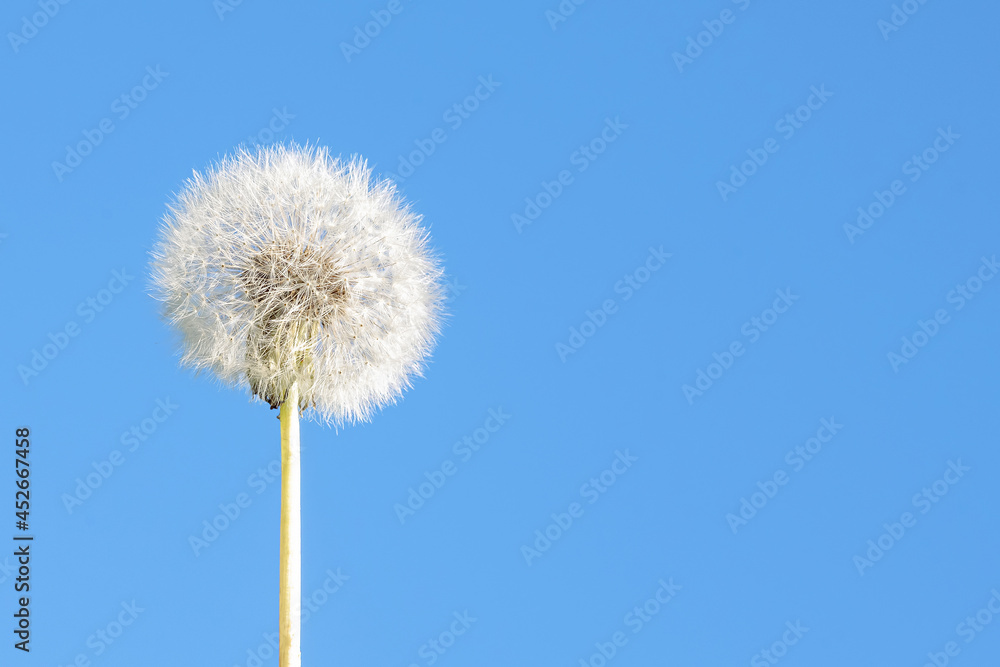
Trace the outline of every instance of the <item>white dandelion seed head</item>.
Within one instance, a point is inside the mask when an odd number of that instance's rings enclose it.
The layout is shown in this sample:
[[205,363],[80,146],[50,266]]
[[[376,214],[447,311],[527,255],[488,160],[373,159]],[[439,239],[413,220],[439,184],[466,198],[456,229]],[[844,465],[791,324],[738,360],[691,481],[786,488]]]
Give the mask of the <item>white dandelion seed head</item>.
[[196,173],[169,208],[152,255],[153,292],[163,303],[165,315],[183,334],[183,365],[212,372],[226,384],[243,387],[275,408],[283,402],[293,382],[298,382],[301,406],[312,416],[339,424],[368,420],[374,411],[396,400],[423,368],[439,330],[443,304],[442,269],[428,247],[428,235],[390,181],[374,181],[365,161],[332,159],[324,148],[280,146],[241,151],[212,166],[204,176]]

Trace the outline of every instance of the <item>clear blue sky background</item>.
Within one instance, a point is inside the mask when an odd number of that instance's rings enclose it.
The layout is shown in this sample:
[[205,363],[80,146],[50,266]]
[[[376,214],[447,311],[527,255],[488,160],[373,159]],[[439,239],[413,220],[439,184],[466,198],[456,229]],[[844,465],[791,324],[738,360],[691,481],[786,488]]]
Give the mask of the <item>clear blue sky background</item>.
[[[371,423],[339,430],[304,423],[304,591],[336,589],[326,572],[348,576],[302,626],[305,665],[477,665],[598,666],[619,631],[612,666],[770,664],[761,650],[783,654],[780,664],[922,665],[953,641],[951,665],[984,665],[1000,656],[1000,617],[974,631],[963,622],[986,607],[999,584],[997,390],[1000,280],[976,283],[982,260],[999,252],[996,3],[929,1],[891,33],[892,2],[587,2],[551,27],[558,0],[482,3],[401,1],[390,23],[349,59],[342,49],[387,1],[244,3],[221,10],[210,1],[65,3],[36,31],[24,27],[41,5],[12,0],[2,9],[3,161],[0,261],[4,290],[2,428],[10,448],[15,426],[31,427],[32,652],[12,649],[13,575],[0,570],[0,665],[277,665],[262,638],[277,629],[279,489],[256,474],[280,454],[277,413],[178,367],[175,340],[148,294],[147,256],[166,204],[188,176],[247,140],[317,142],[339,155],[362,154],[379,173],[398,172],[400,160],[440,128],[445,139],[399,187],[424,217],[454,285],[450,319],[425,378]],[[395,507],[451,459],[457,472],[403,523]],[[0,541],[13,536],[13,453],[0,457]],[[511,221],[565,169],[567,186],[531,224]],[[844,425],[805,466],[787,455],[816,434],[823,418]],[[468,460],[452,447],[484,426],[492,409],[511,415]],[[894,203],[860,235],[844,228],[899,179]],[[113,129],[70,172],[52,167],[102,124]],[[724,199],[717,184],[767,145],[766,162]],[[497,86],[458,126],[444,114],[492,76]],[[908,511],[911,524],[870,567],[857,559]],[[941,309],[945,320],[906,363],[889,363],[911,337]],[[117,452],[119,464],[82,503],[66,506],[79,484]],[[534,557],[537,535],[575,503],[578,516]],[[641,624],[628,614],[657,595],[661,580],[680,589]],[[588,481],[610,469],[618,451],[636,458],[602,493]],[[591,160],[576,151],[600,137],[608,119],[621,123],[616,138]],[[925,172],[905,163],[934,145],[940,129],[953,135]],[[22,373],[51,337],[65,343],[35,376]],[[673,54],[722,27],[693,59],[679,68]],[[651,276],[639,269],[660,246],[671,257]],[[683,390],[701,371],[717,377],[700,396]],[[219,514],[241,494],[251,501],[229,525]],[[225,528],[196,552],[191,542],[213,521]],[[709,365],[736,341],[743,347],[728,369]],[[609,299],[613,311],[599,329],[582,324]],[[117,270],[133,277],[119,294],[104,293]],[[761,506],[744,525],[735,521],[744,498]],[[797,298],[774,322],[777,289]],[[450,643],[454,613],[476,619]],[[146,427],[145,441],[122,440],[122,433]],[[775,124],[798,108],[799,128]],[[624,276],[648,280],[630,295]],[[952,291],[970,280],[971,301]]]

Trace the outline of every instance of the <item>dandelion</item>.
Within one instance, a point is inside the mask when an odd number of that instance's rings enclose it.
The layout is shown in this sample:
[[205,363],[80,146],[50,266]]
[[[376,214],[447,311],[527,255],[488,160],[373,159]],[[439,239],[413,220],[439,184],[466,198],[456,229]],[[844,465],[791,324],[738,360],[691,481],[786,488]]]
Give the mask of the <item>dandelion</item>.
[[417,216],[399,197],[392,182],[375,180],[363,160],[340,161],[321,148],[279,146],[251,151],[244,149],[214,165],[204,176],[195,173],[169,209],[152,255],[153,292],[163,303],[165,317],[183,334],[182,365],[211,372],[226,385],[242,388],[280,411],[282,449],[280,645],[280,667],[299,666],[300,587],[299,414],[336,425],[368,420],[376,410],[398,399],[421,372],[439,331],[443,300],[442,269],[428,249],[428,237]]

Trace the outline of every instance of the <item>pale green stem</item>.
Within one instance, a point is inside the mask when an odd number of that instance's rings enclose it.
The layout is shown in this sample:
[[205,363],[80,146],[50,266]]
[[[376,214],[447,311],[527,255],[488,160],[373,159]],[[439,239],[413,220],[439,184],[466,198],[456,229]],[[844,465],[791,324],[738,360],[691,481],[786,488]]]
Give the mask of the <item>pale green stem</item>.
[[299,402],[298,384],[294,382],[280,408],[281,452],[280,565],[279,640],[279,667],[301,667],[301,524]]

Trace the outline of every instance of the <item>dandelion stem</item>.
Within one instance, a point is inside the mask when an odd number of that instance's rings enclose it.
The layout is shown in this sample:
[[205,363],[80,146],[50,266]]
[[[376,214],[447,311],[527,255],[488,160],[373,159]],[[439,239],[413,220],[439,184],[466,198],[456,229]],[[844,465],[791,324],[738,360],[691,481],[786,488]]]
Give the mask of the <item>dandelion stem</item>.
[[301,523],[299,411],[299,393],[297,383],[293,383],[280,409],[281,453],[281,476],[280,546],[279,667],[301,667],[300,625],[301,621]]

